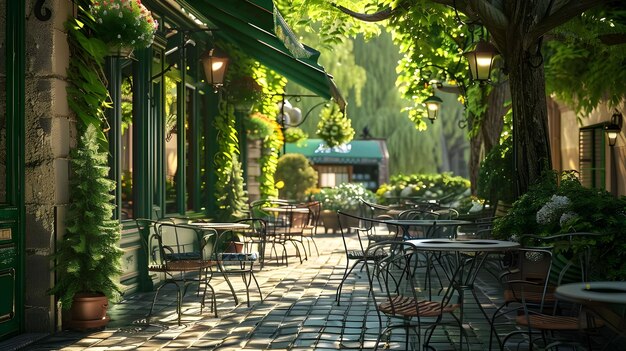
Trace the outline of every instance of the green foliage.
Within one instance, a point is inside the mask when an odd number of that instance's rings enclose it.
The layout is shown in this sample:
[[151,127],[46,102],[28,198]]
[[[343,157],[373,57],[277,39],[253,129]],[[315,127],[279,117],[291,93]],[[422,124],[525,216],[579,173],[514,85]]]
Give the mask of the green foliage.
[[246,130],[248,138],[252,140],[262,140],[268,137],[273,134],[274,130],[274,126],[270,119],[265,115],[259,112],[256,112],[244,119],[244,126]]
[[325,142],[328,147],[332,147],[344,144],[350,142],[354,136],[355,132],[351,125],[350,119],[344,117],[337,104],[333,104],[328,107],[324,107],[320,113],[320,120],[318,124],[318,128],[316,134]]
[[626,72],[623,68],[626,55],[626,45],[610,45],[604,42],[601,38],[622,37],[626,34],[626,11],[622,8],[613,8],[609,4],[589,11],[567,23],[555,29],[552,34],[557,39],[546,42],[545,49],[546,62],[545,66],[546,84],[546,93],[554,93],[561,100],[574,107],[576,111],[582,114],[589,114],[600,102],[607,101],[611,107],[617,106],[626,94]]
[[301,129],[302,128],[294,127],[290,127],[285,130],[285,142],[290,143],[297,143],[301,141],[306,141],[304,140],[308,139],[308,134]]
[[247,197],[244,190],[243,176],[238,158],[239,157],[238,138],[237,131],[235,125],[234,106],[229,105],[227,101],[223,100],[219,102],[218,110],[218,114],[215,118],[214,125],[218,132],[218,150],[214,159],[217,176],[215,195],[217,203],[217,213],[214,215],[221,220],[229,220],[242,218],[247,207]]
[[506,239],[526,234],[534,234],[542,236],[574,232],[592,232],[604,234],[600,238],[591,242],[593,250],[592,256],[603,269],[602,278],[626,280],[626,237],[623,232],[626,227],[626,197],[615,198],[609,193],[603,190],[588,188],[582,186],[577,178],[572,173],[564,173],[558,183],[558,175],[554,172],[547,172],[543,177],[540,182],[530,187],[529,191],[520,197],[505,216],[496,220],[494,224],[494,235],[499,238]]
[[153,41],[155,32],[158,28],[158,24],[140,0],[102,0],[100,1],[94,1],[90,7],[90,12],[94,19],[96,36],[111,46],[126,46],[139,49],[151,46]]
[[292,199],[299,201],[303,201],[307,190],[316,186],[318,179],[317,173],[309,163],[305,156],[298,154],[285,154],[279,158],[275,176],[276,181],[281,181],[285,184],[279,191],[281,198]]
[[120,260],[123,253],[117,246],[119,241],[121,228],[117,220],[112,219],[113,211],[115,207],[112,202],[115,198],[111,193],[115,188],[115,183],[107,178],[109,171],[107,153],[99,151],[96,126],[89,125],[81,137],[77,148],[71,152],[72,177],[70,184],[70,201],[66,223],[66,233],[58,244],[57,252],[51,257],[55,260],[55,270],[57,274],[56,284],[49,292],[57,295],[64,309],[70,308],[75,294],[81,292],[103,293],[110,299],[114,300],[119,297],[120,291],[115,281],[121,272]]
[[362,184],[356,183],[344,183],[332,188],[323,188],[317,193],[312,195],[312,201],[320,201],[322,205],[322,209],[327,210],[336,211],[353,212],[358,210],[361,203],[360,198],[369,202],[374,202],[375,198],[374,193],[366,189]]
[[90,125],[96,126],[97,136],[102,150],[108,150],[108,143],[105,136],[103,126],[109,127],[104,113],[106,108],[112,108],[106,84],[105,75],[103,69],[104,59],[108,52],[106,45],[101,39],[89,37],[86,33],[93,31],[94,25],[93,19],[83,7],[79,5],[77,17],[69,20],[65,23],[71,58],[67,70],[68,81],[67,92],[68,105],[81,122],[77,125],[79,130],[83,131]]
[[256,103],[260,103],[263,97],[263,90],[253,77],[246,75],[232,77],[226,88],[227,90],[227,99],[236,106],[240,106],[244,109],[248,109]]
[[500,200],[506,203],[512,203],[515,199],[513,163],[513,145],[512,138],[508,137],[500,144],[494,146],[481,163],[479,173],[477,188],[477,195],[482,198],[489,199],[491,204],[494,205]]
[[447,173],[441,174],[419,174],[405,175],[401,174],[392,176],[389,183],[382,184],[376,192],[376,195],[379,203],[396,203],[398,199],[405,198],[419,198],[425,201],[430,200],[440,200],[442,204],[455,204],[462,199],[469,196],[470,183],[467,179]]

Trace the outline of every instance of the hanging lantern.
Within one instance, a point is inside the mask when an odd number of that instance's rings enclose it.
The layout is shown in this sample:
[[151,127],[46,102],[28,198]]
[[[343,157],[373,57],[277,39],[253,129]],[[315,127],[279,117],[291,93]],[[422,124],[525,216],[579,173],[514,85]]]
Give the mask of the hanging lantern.
[[490,43],[483,40],[480,40],[472,51],[466,52],[464,55],[468,61],[471,76],[473,80],[482,83],[489,81],[495,57],[498,53],[495,47]]
[[203,65],[207,82],[209,85],[213,86],[216,92],[220,87],[224,85],[225,76],[229,61],[229,57],[222,51],[217,48],[213,48],[205,53],[201,58]]
[[430,119],[433,124],[436,119],[437,119],[443,100],[438,97],[434,95],[433,95],[424,100],[424,104],[426,105],[428,118]]

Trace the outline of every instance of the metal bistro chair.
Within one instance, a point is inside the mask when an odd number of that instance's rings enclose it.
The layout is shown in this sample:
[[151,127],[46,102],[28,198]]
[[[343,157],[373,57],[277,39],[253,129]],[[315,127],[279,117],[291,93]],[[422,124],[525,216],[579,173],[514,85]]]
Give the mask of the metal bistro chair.
[[[249,224],[250,228],[246,229],[228,230],[222,231],[216,238],[212,244],[215,246],[213,252],[219,270],[226,278],[226,275],[237,275],[241,277],[246,289],[246,302],[248,307],[250,307],[250,287],[253,281],[259,293],[261,303],[264,299],[258,282],[254,273],[254,264],[259,261],[262,255],[260,250],[264,249],[265,223],[262,219],[245,219],[236,222]],[[259,251],[255,251],[254,248],[259,248]]]
[[[436,327],[442,324],[443,315],[448,312],[459,323],[458,319],[452,313],[459,305],[450,303],[453,293],[449,290],[438,302],[420,296],[421,289],[417,286],[414,270],[417,250],[414,245],[404,241],[387,241],[372,244],[366,252],[366,259],[370,259],[374,263],[366,266],[371,295],[378,315],[380,331],[373,350],[377,350],[384,335],[391,334],[394,329],[403,329],[405,333],[405,350],[427,347]],[[411,331],[418,341],[414,343],[410,342]],[[422,340],[422,329],[426,326]],[[383,329],[383,317],[386,321]]]
[[[512,310],[516,312],[515,322],[520,329],[507,334],[501,341],[492,327],[492,334],[496,336],[501,348],[515,335],[524,334],[528,336],[529,349],[533,349],[535,345],[534,334],[540,334],[544,349],[558,348],[559,345],[580,346],[579,342],[574,340],[574,336],[582,334],[586,337],[586,344],[591,350],[591,341],[587,333],[604,325],[601,321],[596,319],[582,310],[580,306],[562,303],[555,298],[553,293],[555,287],[569,281],[588,281],[590,246],[600,234],[584,232],[577,232],[544,237],[533,235],[521,236],[520,241],[526,246],[520,252],[506,283],[505,301],[508,305],[516,301],[520,306]],[[500,309],[495,313],[505,314]],[[494,314],[494,319],[498,316]]]
[[[384,256],[377,257],[373,256],[366,258],[365,253],[371,243],[376,242],[395,239],[400,232],[397,227],[386,234],[388,225],[383,221],[355,216],[338,211],[338,215],[344,250],[346,257],[346,265],[342,279],[336,291],[336,301],[339,306],[340,304],[342,288],[347,278],[356,267],[366,265],[384,257]],[[359,223],[355,226],[350,224]],[[390,228],[395,226],[389,225]]]
[[309,222],[304,229],[303,234],[303,238],[307,243],[308,255],[312,255],[311,246],[311,242],[316,250],[316,253],[319,257],[319,252],[318,247],[315,241],[315,237],[317,234],[317,228],[319,224],[319,220],[321,211],[321,201],[314,201],[305,204],[305,207],[309,208],[310,212],[309,218]]
[[[212,253],[210,245],[205,245],[218,233],[213,230],[201,229],[190,225],[166,223],[155,223],[155,233],[150,236],[148,243],[154,248],[153,252],[155,264],[148,269],[153,272],[159,272],[165,274],[166,279],[157,289],[148,316],[150,317],[161,289],[167,285],[172,284],[177,287],[177,304],[176,309],[178,316],[178,324],[181,325],[182,307],[182,300],[190,284],[198,282],[198,295],[202,290],[200,314],[205,305],[204,301],[207,289],[211,290],[212,300],[212,308],[217,318],[216,300],[213,288],[209,283],[211,275],[210,269],[216,264],[210,258]],[[181,293],[181,282],[183,290]]]

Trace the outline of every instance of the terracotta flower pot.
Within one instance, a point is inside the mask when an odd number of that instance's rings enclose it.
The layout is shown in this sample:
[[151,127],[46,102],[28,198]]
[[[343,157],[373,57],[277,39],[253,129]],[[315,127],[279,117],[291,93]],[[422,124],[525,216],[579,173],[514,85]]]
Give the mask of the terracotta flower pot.
[[107,316],[108,302],[107,297],[101,294],[89,293],[79,293],[75,295],[70,312],[71,319],[69,322],[69,328],[82,331],[92,329],[103,328],[109,321],[109,317]]

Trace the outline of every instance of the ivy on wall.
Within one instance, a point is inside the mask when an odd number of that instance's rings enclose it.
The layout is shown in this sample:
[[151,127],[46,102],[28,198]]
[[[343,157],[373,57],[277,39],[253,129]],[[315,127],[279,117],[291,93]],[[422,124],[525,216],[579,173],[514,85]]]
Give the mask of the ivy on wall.
[[71,57],[67,71],[69,85],[66,90],[69,107],[76,115],[80,123],[76,124],[79,131],[85,131],[89,125],[95,125],[99,142],[102,150],[108,150],[108,142],[104,133],[108,130],[108,124],[105,115],[105,110],[112,107],[110,97],[105,84],[106,80],[103,68],[105,57],[108,53],[108,48],[102,40],[94,37],[89,37],[88,33],[93,31],[94,20],[89,13],[83,6],[79,6],[76,18],[72,18],[65,23],[68,34],[68,41]]

